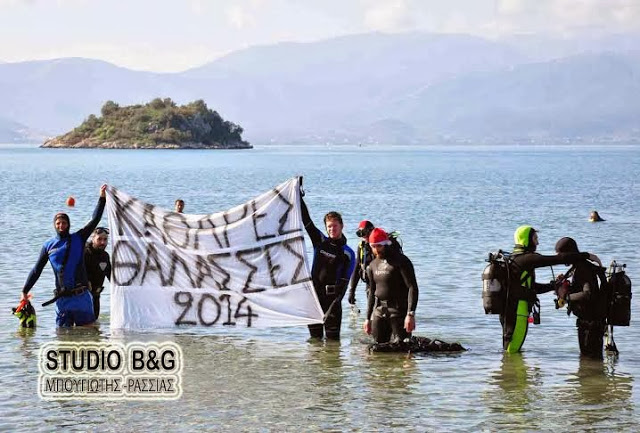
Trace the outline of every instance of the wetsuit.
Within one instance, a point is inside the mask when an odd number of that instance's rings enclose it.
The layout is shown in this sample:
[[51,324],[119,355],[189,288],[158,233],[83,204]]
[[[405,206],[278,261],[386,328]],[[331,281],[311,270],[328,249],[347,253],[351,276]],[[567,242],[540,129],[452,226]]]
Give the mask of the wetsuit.
[[603,269],[586,261],[577,262],[573,267],[573,273],[568,300],[569,311],[577,316],[576,325],[578,329],[578,337],[581,354],[591,358],[601,359],[603,355],[603,338],[606,327],[607,301],[605,293],[599,289],[598,275],[603,282],[607,281]]
[[100,308],[100,295],[104,288],[104,280],[106,276],[110,281],[111,267],[109,253],[102,249],[96,249],[90,242],[86,244],[84,252],[84,260],[90,288],[93,298],[93,302],[95,318],[98,319]]
[[351,304],[355,304],[355,292],[359,281],[362,280],[366,285],[366,294],[368,299],[370,289],[367,278],[366,269],[373,259],[373,256],[371,248],[368,242],[362,240],[358,245],[356,259],[355,270],[351,276],[349,294],[349,301]]
[[370,288],[367,305],[367,316],[371,321],[371,332],[377,344],[388,342],[393,338],[394,342],[402,341],[407,335],[404,326],[404,320],[408,313],[415,313],[418,299],[418,288],[412,263],[406,256],[387,247],[388,258],[375,258],[367,268],[367,272]]
[[42,271],[48,259],[52,267],[55,277],[56,293],[65,292],[70,295],[61,297],[56,302],[56,325],[61,326],[84,325],[94,322],[93,302],[91,293],[87,290],[88,286],[87,274],[85,270],[83,252],[85,243],[101,219],[106,202],[106,198],[100,198],[89,223],[75,233],[62,235],[59,234],[44,243],[37,262],[31,271],[23,288],[23,293],[27,294],[40,277]]
[[[552,256],[541,255],[516,245],[512,257],[512,262],[510,268],[510,284],[505,312],[499,316],[503,329],[503,347],[510,352],[515,352],[519,351],[526,337],[526,332],[529,322],[525,322],[524,334],[516,346],[510,346],[516,325],[517,316],[530,313],[533,306],[537,299],[537,294],[545,293],[551,291],[555,288],[552,284],[540,284],[535,282],[535,269],[537,268],[561,264],[573,264],[589,258],[589,253],[562,253]],[[524,300],[529,311],[521,311],[523,304],[519,303]]]
[[347,241],[344,235],[339,239],[335,240],[327,237],[317,228],[311,220],[306,205],[302,199],[302,219],[314,249],[314,255],[311,274],[315,291],[324,313],[331,309],[324,324],[317,324],[308,326],[311,337],[322,338],[325,331],[328,339],[339,339],[342,316],[341,301],[344,295],[355,264],[355,255],[352,249],[347,245]]

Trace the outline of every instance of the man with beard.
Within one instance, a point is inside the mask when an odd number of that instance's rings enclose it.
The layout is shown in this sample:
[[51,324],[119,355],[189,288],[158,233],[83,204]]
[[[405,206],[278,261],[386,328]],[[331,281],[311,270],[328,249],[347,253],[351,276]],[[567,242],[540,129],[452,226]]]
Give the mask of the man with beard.
[[402,253],[392,248],[392,243],[385,231],[379,228],[374,228],[369,237],[369,243],[375,257],[367,269],[367,274],[370,287],[368,294],[367,313],[364,325],[364,331],[368,334],[372,334],[376,343],[401,342],[415,329],[415,311],[418,299],[418,287],[412,262]]
[[106,185],[102,185],[98,202],[90,222],[80,230],[70,234],[70,220],[68,214],[62,213],[55,214],[53,222],[57,235],[44,243],[37,262],[28,277],[22,291],[21,300],[27,298],[27,294],[39,278],[47,260],[51,263],[55,277],[56,312],[56,322],[57,326],[65,327],[85,325],[94,322],[94,313],[92,296],[88,289],[88,283],[84,260],[83,251],[85,243],[101,219],[106,201]]
[[94,231],[90,242],[87,243],[84,252],[84,260],[90,288],[93,298],[93,303],[95,318],[98,319],[100,308],[100,296],[105,286],[103,286],[105,277],[110,280],[111,267],[109,254],[105,249],[107,245],[109,232],[105,227],[97,227]]
[[302,220],[313,245],[314,253],[311,275],[315,291],[325,315],[325,324],[316,324],[308,326],[311,338],[322,338],[325,330],[327,339],[339,340],[340,334],[342,314],[341,301],[344,295],[355,264],[355,255],[353,251],[347,244],[346,238],[343,234],[343,223],[341,215],[337,212],[330,212],[325,215],[324,220],[327,235],[317,228],[310,218],[308,208],[301,197],[302,213]]

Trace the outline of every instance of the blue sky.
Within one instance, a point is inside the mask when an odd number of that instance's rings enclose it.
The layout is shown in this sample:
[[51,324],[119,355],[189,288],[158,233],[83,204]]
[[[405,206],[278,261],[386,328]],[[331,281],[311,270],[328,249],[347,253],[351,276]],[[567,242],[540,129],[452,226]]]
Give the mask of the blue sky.
[[375,31],[392,32],[415,31],[454,33],[466,33],[492,38],[531,33],[565,37],[585,32],[640,32],[640,0],[270,0],[0,0],[0,60],[9,62],[66,57],[83,57],[100,59],[133,69],[159,71],[180,71],[206,63],[227,53],[250,46],[288,41],[312,41],[343,35]]

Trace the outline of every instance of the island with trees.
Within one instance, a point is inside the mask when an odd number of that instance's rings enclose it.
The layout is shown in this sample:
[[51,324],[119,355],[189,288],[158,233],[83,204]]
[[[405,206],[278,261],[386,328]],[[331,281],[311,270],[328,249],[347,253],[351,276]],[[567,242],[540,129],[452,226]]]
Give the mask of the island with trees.
[[243,127],[223,119],[216,111],[209,109],[203,100],[198,100],[185,105],[179,106],[169,98],[162,99],[157,98],[144,105],[120,106],[112,101],[108,101],[101,107],[101,116],[90,115],[82,124],[66,134],[45,141],[42,147],[53,148],[100,148],[123,149],[248,149],[253,147],[241,138]]

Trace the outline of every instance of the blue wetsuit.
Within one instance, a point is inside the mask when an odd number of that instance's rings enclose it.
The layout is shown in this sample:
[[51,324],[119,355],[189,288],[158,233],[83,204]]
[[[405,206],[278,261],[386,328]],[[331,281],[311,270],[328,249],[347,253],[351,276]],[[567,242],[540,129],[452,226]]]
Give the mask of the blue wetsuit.
[[86,226],[74,233],[65,235],[57,235],[44,243],[37,262],[31,271],[23,288],[23,293],[27,294],[37,281],[48,260],[51,264],[55,277],[56,292],[75,289],[76,294],[59,298],[56,302],[56,325],[61,326],[84,325],[91,323],[95,320],[92,295],[87,289],[88,285],[87,275],[84,263],[84,247],[87,240],[100,221],[105,207],[106,199],[100,198],[93,214],[92,219]]

